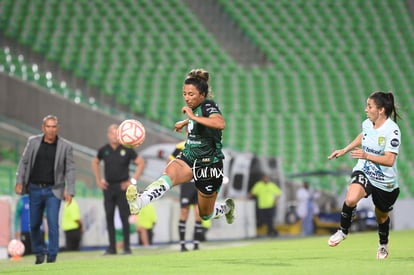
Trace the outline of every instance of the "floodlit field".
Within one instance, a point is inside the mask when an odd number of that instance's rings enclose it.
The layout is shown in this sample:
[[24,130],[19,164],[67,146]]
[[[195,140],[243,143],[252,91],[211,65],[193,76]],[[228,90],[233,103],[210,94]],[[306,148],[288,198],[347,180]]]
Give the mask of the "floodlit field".
[[47,274],[69,274],[73,275],[86,274],[211,274],[354,274],[414,274],[414,231],[391,232],[390,245],[390,254],[388,259],[380,261],[376,259],[377,239],[377,232],[353,234],[337,247],[332,248],[327,245],[328,236],[296,239],[286,239],[282,238],[253,240],[234,242],[208,242],[202,244],[202,250],[180,253],[178,245],[161,246],[156,248],[142,249],[138,248],[133,251],[133,255],[127,256],[101,256],[102,251],[68,252],[59,254],[57,262],[53,264],[34,265],[34,256],[26,256],[21,261],[0,260],[0,274]]

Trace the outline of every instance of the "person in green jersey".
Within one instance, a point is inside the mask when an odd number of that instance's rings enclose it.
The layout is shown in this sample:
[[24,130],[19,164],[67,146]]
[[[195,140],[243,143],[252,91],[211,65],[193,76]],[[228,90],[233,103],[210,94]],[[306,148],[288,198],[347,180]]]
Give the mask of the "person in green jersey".
[[209,72],[202,69],[193,69],[188,74],[184,81],[182,93],[185,105],[181,110],[188,118],[175,123],[175,131],[180,132],[186,127],[188,135],[184,149],[177,157],[169,162],[160,178],[146,187],[142,193],[138,194],[137,185],[132,184],[128,187],[126,195],[132,214],[137,214],[141,208],[150,203],[161,198],[172,187],[194,180],[198,195],[198,208],[201,219],[206,220],[225,216],[228,224],[234,223],[235,205],[233,200],[229,198],[222,203],[215,202],[223,180],[223,163],[224,155],[222,151],[222,131],[225,127],[225,121],[216,103],[210,98],[209,83]]

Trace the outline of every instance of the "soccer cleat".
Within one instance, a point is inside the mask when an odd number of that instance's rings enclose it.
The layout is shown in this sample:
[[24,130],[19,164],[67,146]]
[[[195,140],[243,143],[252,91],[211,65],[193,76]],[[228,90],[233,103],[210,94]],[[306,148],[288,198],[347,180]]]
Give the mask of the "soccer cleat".
[[135,215],[138,214],[141,208],[138,192],[137,187],[135,184],[130,184],[127,189],[126,194],[126,198],[128,202],[130,209],[130,213]]
[[385,259],[387,258],[389,253],[388,252],[388,245],[386,244],[380,244],[378,249],[377,252],[377,259]]
[[234,222],[235,214],[235,204],[233,199],[229,198],[228,197],[225,201],[226,208],[227,210],[225,215],[227,223],[230,224],[232,224]]
[[334,247],[338,245],[341,241],[345,240],[347,236],[343,231],[339,229],[339,230],[330,237],[328,241],[328,245],[332,247]]

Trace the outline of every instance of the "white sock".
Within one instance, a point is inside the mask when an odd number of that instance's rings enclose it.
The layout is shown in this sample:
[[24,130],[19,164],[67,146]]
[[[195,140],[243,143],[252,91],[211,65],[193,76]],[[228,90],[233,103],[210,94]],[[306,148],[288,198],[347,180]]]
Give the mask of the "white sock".
[[142,207],[143,207],[154,201],[159,199],[170,189],[171,189],[172,184],[171,180],[168,176],[164,175],[161,177],[156,181],[152,183],[145,188],[144,192],[140,194],[141,206]]
[[214,206],[213,219],[217,219],[224,215],[228,212],[227,207],[225,203],[220,203],[216,202]]

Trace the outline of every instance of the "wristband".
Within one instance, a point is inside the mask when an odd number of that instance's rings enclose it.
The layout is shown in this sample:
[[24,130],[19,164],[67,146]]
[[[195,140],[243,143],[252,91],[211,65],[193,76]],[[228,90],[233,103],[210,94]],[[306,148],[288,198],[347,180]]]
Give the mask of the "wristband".
[[131,178],[130,181],[133,185],[136,185],[137,184],[137,180],[135,178]]

